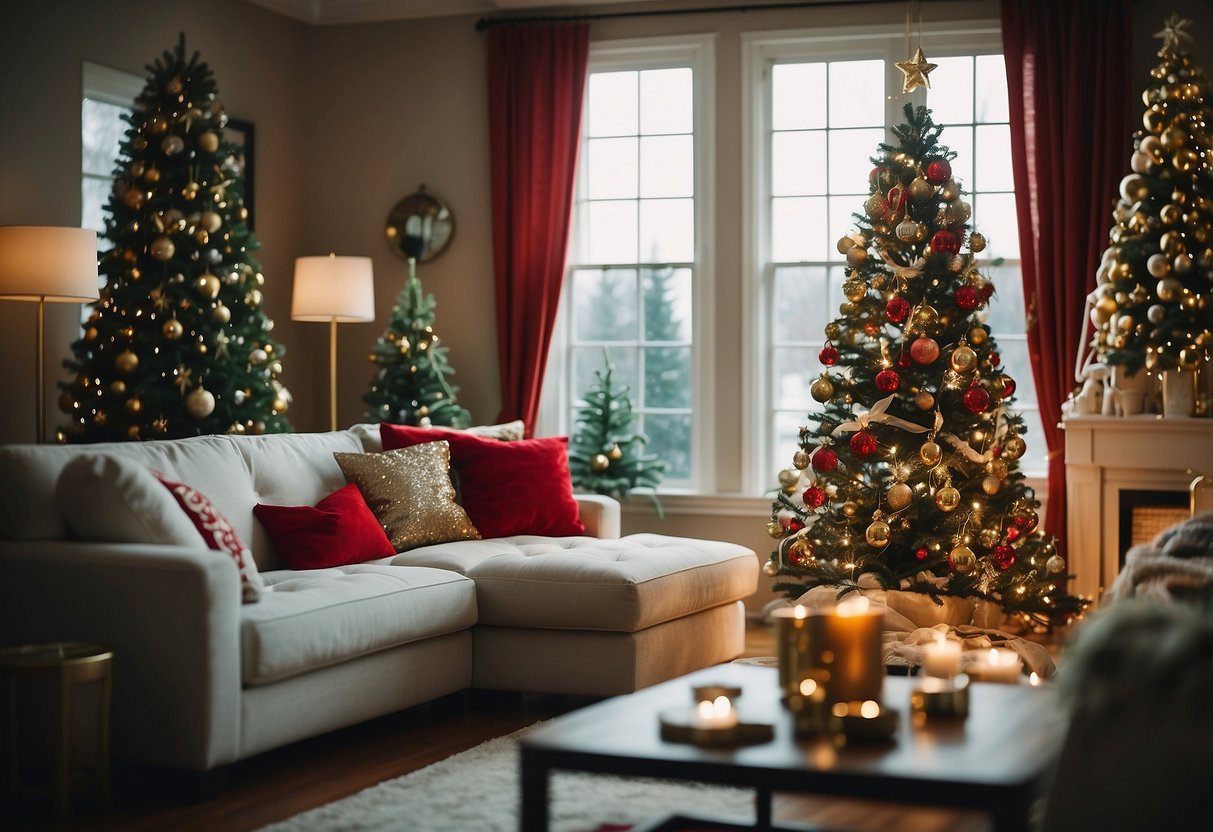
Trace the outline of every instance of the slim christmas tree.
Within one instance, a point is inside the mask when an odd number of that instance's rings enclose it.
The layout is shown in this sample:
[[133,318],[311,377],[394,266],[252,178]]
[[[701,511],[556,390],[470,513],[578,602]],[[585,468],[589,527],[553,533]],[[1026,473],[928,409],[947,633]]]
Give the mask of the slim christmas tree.
[[1016,383],[1002,370],[996,344],[979,315],[994,289],[976,267],[986,240],[967,225],[972,212],[950,170],[955,153],[938,143],[940,131],[925,108],[906,105],[906,122],[894,128],[897,145],[882,144],[870,175],[870,193],[852,231],[837,243],[846,260],[845,301],[826,330],[827,342],[819,356],[825,370],[809,390],[824,410],[808,414],[790,469],[783,471],[767,531],[780,542],[765,570],[784,579],[775,587],[795,598],[814,586],[831,585],[844,592],[857,587],[861,575],[872,575],[883,588],[987,599],[1043,625],[1079,612],[1083,602],[1063,591],[1065,565],[1052,540],[1036,532],[1038,505],[1018,466],[1025,449],[1023,418],[1010,409]]
[[424,295],[416,271],[416,257],[408,257],[408,281],[392,309],[389,327],[377,342],[369,358],[381,368],[362,400],[370,407],[364,416],[369,420],[414,425],[437,425],[458,428],[468,427],[470,413],[456,402],[459,388],[447,382],[446,376],[454,373],[447,360],[447,349],[439,344],[439,338],[433,330],[436,303],[432,295]]
[[604,370],[597,370],[576,420],[576,428],[569,444],[569,466],[572,484],[576,487],[622,499],[636,489],[651,489],[646,493],[659,517],[664,515],[654,490],[661,481],[665,466],[656,456],[644,453],[648,438],[635,431],[635,415],[627,386],[617,386],[614,381],[613,368],[608,359]]
[[1107,363],[1125,366],[1129,371],[1180,368],[1193,371],[1209,359],[1212,336],[1210,302],[1213,291],[1213,253],[1213,115],[1206,97],[1210,90],[1204,73],[1181,47],[1181,42],[1192,38],[1183,29],[1189,22],[1172,15],[1159,35],[1164,41],[1143,96],[1143,128],[1134,133],[1131,173],[1122,180],[1109,243],[1098,271],[1091,318],[1096,325],[1095,347]]
[[236,146],[224,140],[225,115],[212,71],[194,55],[187,56],[183,37],[149,67],[149,79],[135,105],[117,163],[104,234],[114,245],[100,260],[106,283],[66,366],[77,373],[74,381],[61,384],[60,406],[71,418],[59,435],[70,442],[184,437],[201,434],[282,432],[292,429],[284,414],[292,397],[279,380],[283,348],[268,335],[274,324],[262,311],[264,275],[250,253],[260,246],[248,227]]

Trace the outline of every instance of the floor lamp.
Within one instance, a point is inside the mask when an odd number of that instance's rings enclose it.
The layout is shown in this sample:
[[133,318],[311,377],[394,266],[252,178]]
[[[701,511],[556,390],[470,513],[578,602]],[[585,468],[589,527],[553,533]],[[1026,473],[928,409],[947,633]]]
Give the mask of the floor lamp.
[[95,231],[78,228],[34,226],[0,226],[0,299],[37,301],[36,346],[36,434],[39,445],[45,441],[44,307],[46,302],[85,302],[98,299],[98,257]]
[[372,260],[368,257],[330,255],[326,256],[299,257],[295,264],[291,319],[299,321],[330,322],[329,360],[330,368],[330,430],[337,430],[337,398],[336,323],[369,322],[375,320]]

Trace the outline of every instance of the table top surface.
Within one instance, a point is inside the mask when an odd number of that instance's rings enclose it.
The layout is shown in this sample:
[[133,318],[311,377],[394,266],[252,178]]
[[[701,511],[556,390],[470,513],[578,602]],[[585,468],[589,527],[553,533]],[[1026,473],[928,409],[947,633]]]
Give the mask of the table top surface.
[[19,645],[0,648],[0,667],[24,668],[56,667],[62,665],[109,661],[114,656],[111,650],[101,645],[85,642],[49,642],[45,643]]
[[[959,785],[990,794],[1036,787],[1050,770],[1064,738],[1067,720],[1052,685],[971,683],[968,718],[933,718],[920,727],[913,724],[909,693],[921,682],[912,677],[885,677],[882,705],[898,710],[901,719],[892,741],[872,743],[851,742],[840,749],[828,738],[796,739],[792,715],[781,705],[776,668],[723,664],[567,714],[526,734],[520,741],[524,756],[556,768],[672,773],[680,769],[693,778],[779,788],[811,783],[839,793],[864,793],[876,781],[899,784],[885,789],[884,794],[917,794],[923,789],[940,794]],[[658,715],[665,709],[692,707],[691,686],[716,683],[743,688],[737,705],[742,722],[773,722],[774,740],[740,747],[714,748],[661,740]]]

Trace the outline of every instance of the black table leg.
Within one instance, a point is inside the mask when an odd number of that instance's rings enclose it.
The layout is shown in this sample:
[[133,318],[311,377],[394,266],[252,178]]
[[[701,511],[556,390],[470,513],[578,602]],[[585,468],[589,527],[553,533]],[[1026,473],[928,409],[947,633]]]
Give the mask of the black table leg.
[[536,759],[524,749],[522,753],[521,787],[522,801],[519,832],[547,832],[549,823],[548,804],[549,769],[545,763]]
[[772,789],[765,787],[756,787],[755,802],[756,820],[755,829],[764,831],[772,829]]

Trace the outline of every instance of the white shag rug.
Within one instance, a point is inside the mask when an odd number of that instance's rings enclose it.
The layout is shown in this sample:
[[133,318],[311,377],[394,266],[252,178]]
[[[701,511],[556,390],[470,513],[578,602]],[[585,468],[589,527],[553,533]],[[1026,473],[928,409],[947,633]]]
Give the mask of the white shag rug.
[[[318,832],[332,830],[408,830],[412,832],[518,832],[520,793],[517,737],[530,729],[525,729],[490,741],[407,775],[378,784],[349,797],[300,814],[264,828],[261,832]],[[593,832],[605,824],[622,825],[643,823],[666,814],[678,813],[755,823],[753,791],[675,781],[625,778],[613,776],[555,771],[550,780],[550,824],[552,832]]]

